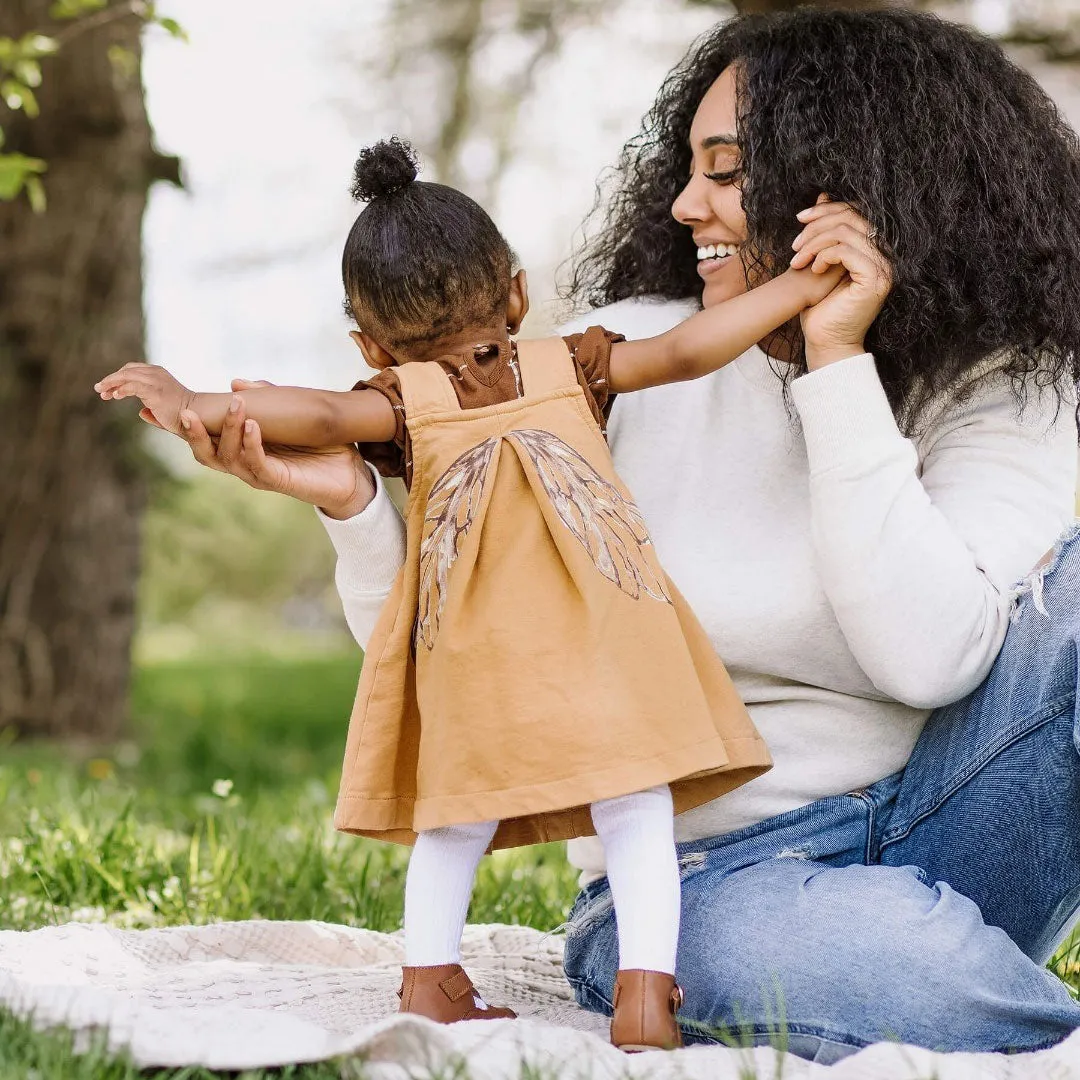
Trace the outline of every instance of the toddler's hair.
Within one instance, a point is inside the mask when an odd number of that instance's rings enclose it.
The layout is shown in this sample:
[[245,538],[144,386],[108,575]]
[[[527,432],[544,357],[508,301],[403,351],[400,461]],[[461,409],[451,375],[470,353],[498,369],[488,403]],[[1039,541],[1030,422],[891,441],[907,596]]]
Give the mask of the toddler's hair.
[[473,199],[443,184],[417,181],[417,157],[409,145],[395,136],[361,151],[354,169],[352,197],[368,204],[354,221],[343,251],[342,268],[346,311],[384,347],[393,348],[450,335],[470,327],[486,326],[504,317],[514,258],[511,249],[488,214]]

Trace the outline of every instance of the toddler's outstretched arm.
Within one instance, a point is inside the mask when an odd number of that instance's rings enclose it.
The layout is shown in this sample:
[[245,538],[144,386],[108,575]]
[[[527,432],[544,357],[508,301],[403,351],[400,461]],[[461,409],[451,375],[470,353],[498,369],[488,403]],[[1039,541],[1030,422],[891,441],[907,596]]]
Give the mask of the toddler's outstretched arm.
[[822,300],[841,281],[846,271],[842,265],[818,274],[808,269],[789,270],[752,290],[697,313],[664,334],[651,338],[618,343],[612,346],[609,379],[611,391],[629,392],[659,385],[701,377],[725,365],[806,308]]
[[[339,446],[359,442],[382,442],[393,438],[397,426],[391,404],[379,391],[365,390],[339,392],[295,387],[268,386],[245,390],[242,395],[247,415],[258,423],[265,443],[309,447]],[[224,393],[202,394],[188,390],[163,368],[145,364],[128,364],[94,385],[103,400],[138,397],[157,423],[172,433],[180,432],[182,411],[194,411],[210,435],[219,435],[226,415],[237,395]]]

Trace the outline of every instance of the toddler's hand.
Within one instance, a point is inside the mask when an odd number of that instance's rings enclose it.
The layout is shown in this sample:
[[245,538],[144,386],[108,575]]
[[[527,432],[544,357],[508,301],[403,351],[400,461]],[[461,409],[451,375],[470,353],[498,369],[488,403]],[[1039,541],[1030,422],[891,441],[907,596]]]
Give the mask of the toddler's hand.
[[93,386],[103,400],[115,400],[131,397],[138,397],[159,426],[172,433],[180,433],[180,412],[192,406],[195,395],[163,368],[147,364],[129,363]]
[[840,284],[847,272],[843,264],[834,266],[825,266],[818,270],[808,267],[804,269],[788,269],[785,273],[797,280],[805,300],[805,306],[810,307],[820,302]]

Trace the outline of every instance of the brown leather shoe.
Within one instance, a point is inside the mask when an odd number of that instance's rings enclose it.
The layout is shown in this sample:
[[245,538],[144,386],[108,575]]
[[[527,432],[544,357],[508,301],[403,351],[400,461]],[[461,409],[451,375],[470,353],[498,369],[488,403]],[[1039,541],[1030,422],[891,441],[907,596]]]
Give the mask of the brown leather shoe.
[[467,974],[458,963],[433,966],[403,967],[402,985],[397,993],[401,1002],[399,1012],[422,1015],[437,1022],[447,1024],[465,1020],[489,1020],[517,1018],[513,1010],[486,1005]]
[[672,1049],[682,1047],[683,1043],[676,1021],[676,1013],[683,1003],[682,991],[671,974],[639,969],[624,969],[617,973],[613,998],[614,1012],[611,1024],[611,1043],[628,1053],[656,1049]]

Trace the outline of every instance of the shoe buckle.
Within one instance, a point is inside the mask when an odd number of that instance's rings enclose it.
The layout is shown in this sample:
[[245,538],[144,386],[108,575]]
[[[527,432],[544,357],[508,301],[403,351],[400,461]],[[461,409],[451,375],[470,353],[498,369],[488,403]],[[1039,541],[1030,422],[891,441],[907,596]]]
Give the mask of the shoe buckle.
[[673,986],[670,997],[670,1003],[672,1008],[672,1012],[675,1013],[684,1006],[684,994],[680,985],[676,982]]

